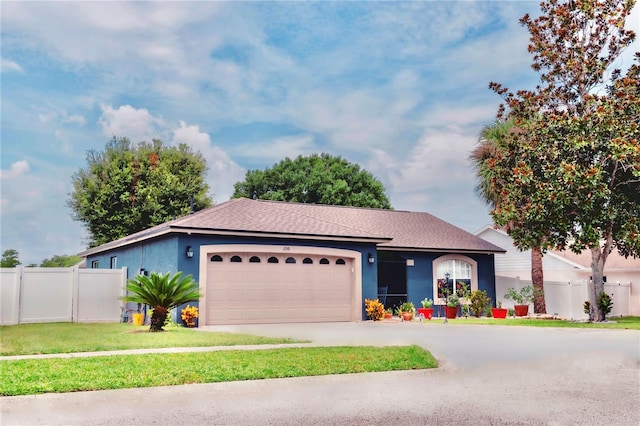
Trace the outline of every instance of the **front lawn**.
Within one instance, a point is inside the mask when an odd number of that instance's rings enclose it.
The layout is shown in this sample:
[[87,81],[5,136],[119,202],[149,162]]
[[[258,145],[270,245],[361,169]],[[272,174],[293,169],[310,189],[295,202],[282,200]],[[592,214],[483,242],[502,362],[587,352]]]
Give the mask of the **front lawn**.
[[24,324],[0,327],[0,355],[44,354],[101,351],[174,347],[223,346],[293,343],[293,340],[285,338],[272,338],[240,334],[205,332],[174,326],[165,328],[166,332],[152,333],[148,332],[148,326],[135,326],[131,324],[107,323],[78,324],[74,323],[47,323],[45,324]]
[[173,385],[306,376],[433,368],[438,366],[437,362],[429,352],[417,346],[399,347],[309,347],[242,351],[234,350],[214,352],[113,356],[77,358],[0,361],[0,396],[22,395],[52,392],[65,392]]
[[[619,317],[607,319],[607,322],[596,322],[590,323],[565,320],[544,319],[540,319],[521,317],[511,317],[504,319],[498,319],[482,317],[480,318],[471,317],[467,318],[463,317],[459,317],[455,319],[449,319],[447,323],[454,324],[479,325],[525,326],[540,327],[590,328],[611,329],[627,329],[640,330],[640,317],[628,316],[630,317]],[[430,321],[438,322],[442,322],[443,318],[434,318]]]

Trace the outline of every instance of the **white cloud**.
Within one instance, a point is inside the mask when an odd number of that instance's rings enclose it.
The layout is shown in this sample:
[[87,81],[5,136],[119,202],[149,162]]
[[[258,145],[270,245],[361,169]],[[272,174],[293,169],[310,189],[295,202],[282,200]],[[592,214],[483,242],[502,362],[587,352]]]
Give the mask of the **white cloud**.
[[23,70],[21,66],[17,63],[13,61],[5,59],[1,59],[0,62],[0,68],[1,72],[14,72],[23,73]]
[[75,124],[84,125],[86,122],[85,118],[81,115],[70,115],[66,117],[63,120],[64,123],[71,123]]
[[158,138],[162,135],[160,133],[164,125],[164,121],[160,118],[155,117],[145,108],[137,109],[129,105],[123,105],[116,109],[109,105],[102,105],[102,114],[98,121],[102,128],[103,134],[107,136],[126,137],[135,143],[144,140],[149,141],[154,138]]
[[312,135],[297,135],[295,136],[288,136],[276,138],[272,140],[268,140],[261,144],[242,144],[234,147],[234,153],[236,153],[244,158],[261,159],[263,163],[276,163],[282,160],[286,157],[294,158],[300,155],[306,156],[318,152],[318,148]]
[[187,125],[184,121],[180,121],[180,127],[174,130],[173,139],[173,144],[185,143],[203,155],[207,162],[209,169],[207,177],[207,182],[213,191],[215,201],[220,202],[225,201],[230,198],[233,192],[233,184],[238,181],[243,180],[246,170],[234,162],[224,150],[219,147],[212,144],[209,134],[200,131],[199,125]]
[[4,169],[0,171],[0,178],[4,180],[5,179],[9,179],[26,174],[29,170],[29,165],[26,160],[23,160],[12,163],[9,170],[4,170]]

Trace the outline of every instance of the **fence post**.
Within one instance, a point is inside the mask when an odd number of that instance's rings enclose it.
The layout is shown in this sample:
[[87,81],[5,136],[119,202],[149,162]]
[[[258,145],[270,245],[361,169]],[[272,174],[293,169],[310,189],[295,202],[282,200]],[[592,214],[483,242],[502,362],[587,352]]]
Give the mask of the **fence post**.
[[16,269],[16,283],[17,288],[15,293],[16,303],[17,308],[15,314],[15,324],[21,324],[21,315],[23,299],[23,267],[17,264]]
[[72,315],[71,322],[75,323],[79,322],[79,267],[73,267],[72,270]]

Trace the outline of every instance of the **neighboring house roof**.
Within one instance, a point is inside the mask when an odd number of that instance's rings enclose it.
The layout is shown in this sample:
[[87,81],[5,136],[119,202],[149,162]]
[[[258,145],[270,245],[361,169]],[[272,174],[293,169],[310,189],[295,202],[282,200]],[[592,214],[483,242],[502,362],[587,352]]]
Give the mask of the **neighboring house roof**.
[[[614,269],[640,269],[640,258],[636,258],[630,257],[626,258],[620,254],[615,248],[609,255],[606,260],[605,269],[609,270]],[[560,258],[573,262],[582,266],[586,269],[591,269],[591,253],[588,249],[579,254],[574,253],[570,251],[555,251],[549,252]]]
[[[591,254],[590,250],[585,250],[579,254],[574,253],[569,250],[560,251],[554,250],[550,250],[543,256],[548,256],[561,261],[576,269],[591,271]],[[614,249],[608,256],[605,266],[605,270],[615,270],[640,269],[640,258],[636,258],[630,257],[626,258],[621,255]],[[494,228],[488,225],[474,234],[479,236],[487,232],[494,232],[508,237],[510,241],[513,241],[504,230]]]
[[238,198],[214,206],[88,250],[79,255],[86,256],[147,239],[170,233],[289,237],[298,238],[374,242],[381,248],[438,251],[500,253],[505,251],[495,245],[427,213],[313,204],[291,203]]

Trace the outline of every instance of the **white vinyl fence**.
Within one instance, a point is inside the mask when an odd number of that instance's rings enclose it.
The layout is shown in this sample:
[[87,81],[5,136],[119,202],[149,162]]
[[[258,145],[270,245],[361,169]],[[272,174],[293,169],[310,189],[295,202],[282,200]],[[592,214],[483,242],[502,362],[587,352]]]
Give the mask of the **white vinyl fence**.
[[[544,287],[546,310],[548,314],[555,314],[564,318],[577,320],[588,319],[588,315],[583,312],[583,304],[588,298],[588,293],[591,283],[587,280],[578,280],[570,282],[544,282]],[[606,283],[603,290],[612,296],[613,306],[612,311],[607,315],[610,317],[630,315],[631,283]],[[508,277],[496,276],[496,291],[497,299],[502,301],[504,307],[513,308],[513,301],[503,299],[508,287],[513,287],[517,291],[528,285],[532,285],[531,281]]]
[[0,324],[6,325],[26,323],[63,322],[119,322],[122,316],[123,303],[120,299],[125,291],[127,272],[126,268],[114,270],[109,269],[59,268],[24,268],[19,266],[15,268],[0,268]]

